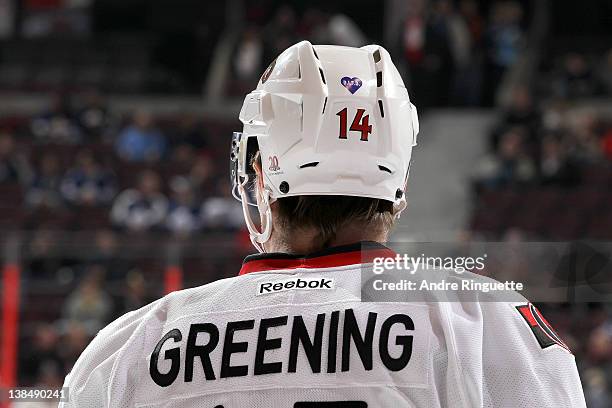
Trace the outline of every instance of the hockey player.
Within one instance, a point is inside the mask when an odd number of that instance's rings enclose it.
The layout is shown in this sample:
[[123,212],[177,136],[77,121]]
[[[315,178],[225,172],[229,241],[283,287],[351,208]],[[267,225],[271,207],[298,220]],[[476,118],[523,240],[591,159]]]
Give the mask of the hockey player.
[[[386,50],[376,44],[364,47],[313,46],[305,40],[285,50],[264,72],[255,91],[246,96],[240,115],[245,128],[232,139],[232,177],[253,243],[262,254],[246,257],[239,276],[171,294],[139,310],[126,314],[100,332],[79,359],[66,380],[71,400],[62,407],[304,408],[487,407],[521,408],[532,407],[578,408],[586,406],[574,358],[535,307],[522,299],[517,302],[369,302],[361,301],[361,267],[372,257],[394,256],[384,245],[394,221],[406,206],[406,189],[411,155],[419,130],[417,114],[400,76]],[[249,203],[257,207],[261,218],[259,227],[251,218]]]

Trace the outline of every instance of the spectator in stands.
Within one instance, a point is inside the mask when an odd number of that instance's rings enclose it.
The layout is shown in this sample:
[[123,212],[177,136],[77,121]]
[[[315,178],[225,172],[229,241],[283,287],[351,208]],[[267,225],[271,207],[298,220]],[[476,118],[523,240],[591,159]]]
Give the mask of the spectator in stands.
[[29,183],[32,173],[32,171],[29,163],[25,157],[16,150],[14,137],[11,133],[0,131],[0,183],[17,183],[25,185]]
[[535,175],[535,167],[532,160],[526,155],[523,149],[523,134],[520,128],[513,128],[503,134],[501,138],[497,152],[493,154],[486,155],[477,165],[475,175],[476,182],[478,187],[493,188],[497,188],[518,183],[526,183],[532,181]]
[[459,11],[466,24],[472,40],[472,44],[477,46],[481,45],[484,27],[484,20],[478,9],[478,3],[474,0],[460,0],[459,5]]
[[263,54],[264,50],[263,43],[260,33],[256,27],[250,27],[243,31],[241,39],[237,47],[233,62],[235,72],[238,79],[242,81],[255,82],[263,70],[262,68],[263,62]]
[[569,134],[570,154],[573,159],[582,164],[591,164],[600,161],[603,157],[603,152],[601,146],[601,141],[597,131],[598,123],[597,117],[593,112],[587,111],[576,113],[570,124],[569,129]]
[[76,115],[76,120],[83,134],[87,136],[90,139],[96,140],[100,139],[111,124],[111,116],[107,105],[103,97],[95,90],[91,90],[83,96],[82,104],[80,107]]
[[195,114],[187,113],[182,115],[178,118],[177,125],[171,132],[169,140],[171,145],[173,165],[185,171],[192,167],[197,154],[201,152],[207,148],[209,136],[206,130]]
[[608,380],[605,370],[597,367],[593,367],[585,370],[581,374],[581,378],[583,382],[584,386],[583,385],[587,406],[590,408],[609,408],[612,404],[612,399],[610,398]]
[[74,144],[81,141],[81,135],[78,126],[76,125],[69,98],[65,95],[55,95],[53,98],[51,108],[47,111],[36,117],[30,122],[30,129],[35,138],[39,141],[43,143]]
[[343,13],[338,13],[331,16],[328,23],[327,29],[330,40],[329,42],[333,44],[354,47],[360,47],[368,44],[367,38],[356,23],[350,17]]
[[82,323],[72,320],[74,321],[68,321],[63,335],[61,341],[61,346],[58,350],[66,368],[66,373],[70,372],[72,367],[91,340],[91,338],[97,333],[91,333]]
[[285,4],[279,7],[273,19],[264,29],[263,37],[264,39],[264,61],[270,62],[280,54],[285,49],[292,44],[297,42],[296,31],[296,17],[295,12],[291,6]]
[[610,331],[610,326],[605,324],[594,329],[588,337],[586,345],[586,363],[593,367],[605,367],[609,365],[612,360],[612,334]]
[[423,63],[425,39],[425,17],[424,4],[423,0],[408,0],[406,10],[407,13],[405,18],[401,41],[400,41],[404,56],[410,67],[417,66]]
[[541,115],[534,103],[529,89],[524,85],[519,85],[513,89],[509,105],[503,112],[501,119],[495,127],[490,136],[490,146],[493,150],[497,150],[501,137],[510,129],[519,127],[524,134],[523,147],[528,151],[537,150],[537,145],[539,142],[539,138],[541,122]]
[[107,280],[116,282],[124,279],[127,270],[126,259],[122,255],[120,242],[116,234],[111,229],[102,229],[94,232],[93,242],[94,247],[90,258],[92,262],[103,266],[107,272]]
[[521,26],[521,21],[523,13],[520,3],[513,1],[499,1],[493,5],[491,14],[490,23],[485,33],[486,59],[485,96],[484,103],[488,106],[493,106],[497,88],[500,83],[507,69],[515,63],[518,59],[523,34]]
[[477,106],[481,104],[482,80],[482,57],[480,51],[483,23],[476,0],[462,0],[459,4],[459,13],[453,17],[451,27],[453,43],[453,54],[455,65],[451,103],[460,106]]
[[181,115],[178,119],[176,128],[172,136],[171,140],[173,148],[184,145],[188,145],[196,151],[200,151],[208,147],[208,133],[196,115],[192,113],[186,113]]
[[64,306],[63,316],[66,321],[71,322],[75,322],[83,326],[89,334],[95,334],[109,322],[113,308],[112,300],[102,287],[104,280],[106,271],[99,265],[92,265],[87,269],[86,274],[77,288],[68,298]]
[[115,316],[121,316],[126,313],[140,308],[148,304],[154,300],[149,295],[147,289],[147,283],[143,274],[138,270],[131,270],[125,277],[125,283],[121,297],[116,302],[117,307],[116,309]]
[[426,70],[426,75],[425,77],[427,90],[422,91],[420,97],[425,98],[425,104],[431,106],[443,106],[448,105],[453,72],[455,68],[453,56],[453,44],[455,43],[452,37],[455,30],[451,29],[455,20],[453,4],[448,0],[438,0],[433,3],[427,22],[425,34],[425,55],[424,66]]
[[605,156],[607,160],[612,161],[612,125],[607,127],[607,128],[604,132],[602,137],[601,142],[602,151]]
[[82,150],[77,155],[75,159],[75,166],[68,170],[62,181],[61,190],[63,197],[72,204],[79,205],[101,205],[109,203],[116,193],[116,182],[115,177],[111,170],[103,167],[96,161],[92,153],[87,150]]
[[187,236],[201,227],[200,212],[200,203],[197,202],[195,195],[188,180],[185,177],[179,176],[173,179],[170,184],[172,194],[166,220],[166,227],[175,234],[181,236]]
[[407,8],[407,12],[402,41],[404,52],[410,72],[410,85],[412,94],[421,107],[439,106],[448,105],[451,96],[455,91],[452,87],[453,78],[457,63],[464,64],[470,51],[471,43],[470,35],[465,22],[456,11],[452,2],[448,0],[437,0],[432,3],[428,14],[425,10],[425,3],[421,0],[412,0]]
[[151,170],[147,170],[140,174],[137,188],[133,189],[128,189],[120,193],[115,199],[111,212],[111,220],[116,226],[133,231],[144,231],[161,225],[167,215],[168,205],[166,197],[160,191],[160,178],[158,174]]
[[296,31],[297,31],[300,38],[307,38],[314,44],[327,44],[331,43],[330,34],[328,29],[330,17],[328,13],[324,12],[318,8],[314,7],[309,7],[304,12]]
[[541,149],[541,155],[539,163],[540,182],[544,185],[570,186],[579,182],[579,170],[572,161],[568,159],[566,149],[559,138],[553,134],[549,134],[543,139]]
[[599,65],[598,70],[599,82],[602,84],[603,92],[609,96],[612,96],[612,48],[607,51]]
[[213,168],[211,159],[208,155],[202,154],[197,157],[187,177],[191,185],[192,191],[199,193],[214,190],[214,185],[212,185],[213,179]]
[[240,218],[242,215],[242,209],[240,203],[232,197],[228,183],[223,182],[219,182],[217,186],[217,195],[206,199],[203,203],[201,213],[203,225],[209,229],[240,229],[243,225]]
[[513,88],[510,104],[503,114],[503,118],[501,122],[501,129],[506,129],[517,126],[522,127],[527,133],[528,143],[537,137],[537,133],[539,129],[541,117],[539,112],[533,101],[532,95],[527,86],[520,85]]
[[598,90],[597,79],[591,66],[585,56],[579,53],[572,52],[566,55],[563,59],[563,63],[554,83],[554,88],[556,95],[571,99],[589,97],[595,95]]
[[58,157],[50,153],[46,153],[41,159],[38,168],[26,194],[26,203],[33,208],[60,208],[63,204],[63,200],[60,191],[60,187],[62,178],[60,164]]
[[568,104],[566,100],[561,98],[553,98],[543,109],[541,119],[542,126],[545,131],[554,132],[560,131],[564,129],[566,120],[567,118]]
[[28,353],[22,354],[22,360],[20,364],[20,384],[27,385],[31,385],[38,378],[42,368],[49,365],[58,367],[61,373],[64,368],[63,360],[58,352],[59,340],[59,335],[54,325],[45,323],[42,323],[36,326],[31,342],[28,348]]
[[57,279],[58,270],[68,265],[68,261],[61,256],[61,246],[59,238],[59,233],[43,225],[37,225],[32,237],[28,243],[25,254],[25,258],[29,260],[27,269],[29,278],[40,281]]
[[154,125],[153,120],[150,114],[143,110],[139,110],[133,116],[132,123],[120,132],[115,144],[115,148],[117,155],[125,161],[142,162],[153,162],[158,160],[164,155],[166,148],[166,141],[164,136],[158,128]]

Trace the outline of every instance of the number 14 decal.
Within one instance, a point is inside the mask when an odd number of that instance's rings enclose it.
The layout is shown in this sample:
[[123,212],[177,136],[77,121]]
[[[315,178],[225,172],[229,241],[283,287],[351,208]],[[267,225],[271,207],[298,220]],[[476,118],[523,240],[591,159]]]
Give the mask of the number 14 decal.
[[[368,141],[368,137],[372,132],[372,125],[369,124],[369,115],[363,116],[365,109],[358,108],[349,130],[352,131],[356,131],[361,133],[360,141]],[[340,117],[339,139],[347,139],[347,115],[348,109],[344,108],[339,112],[336,115]]]

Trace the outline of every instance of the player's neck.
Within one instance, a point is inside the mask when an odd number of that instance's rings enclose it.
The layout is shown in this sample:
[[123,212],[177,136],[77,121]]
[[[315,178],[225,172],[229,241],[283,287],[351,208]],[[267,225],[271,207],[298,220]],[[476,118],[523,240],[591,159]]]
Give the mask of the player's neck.
[[277,252],[293,254],[309,254],[320,251],[326,248],[351,244],[363,241],[373,241],[383,243],[387,240],[387,233],[381,229],[374,229],[370,226],[366,226],[356,224],[351,226],[347,226],[338,231],[333,239],[329,242],[321,242],[318,232],[314,229],[303,229],[299,231],[295,231],[280,233],[273,232],[271,238],[265,245],[266,252]]

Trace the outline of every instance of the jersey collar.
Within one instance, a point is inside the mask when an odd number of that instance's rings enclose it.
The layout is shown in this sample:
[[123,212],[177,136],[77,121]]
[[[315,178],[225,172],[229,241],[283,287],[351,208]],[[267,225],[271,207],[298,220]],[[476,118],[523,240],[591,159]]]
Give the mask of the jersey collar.
[[239,274],[243,275],[248,273],[275,270],[283,270],[301,268],[326,268],[365,263],[370,262],[377,257],[393,257],[397,254],[392,250],[377,242],[369,241],[328,248],[308,255],[300,255],[284,253],[268,253],[256,254],[247,256],[244,260]]

